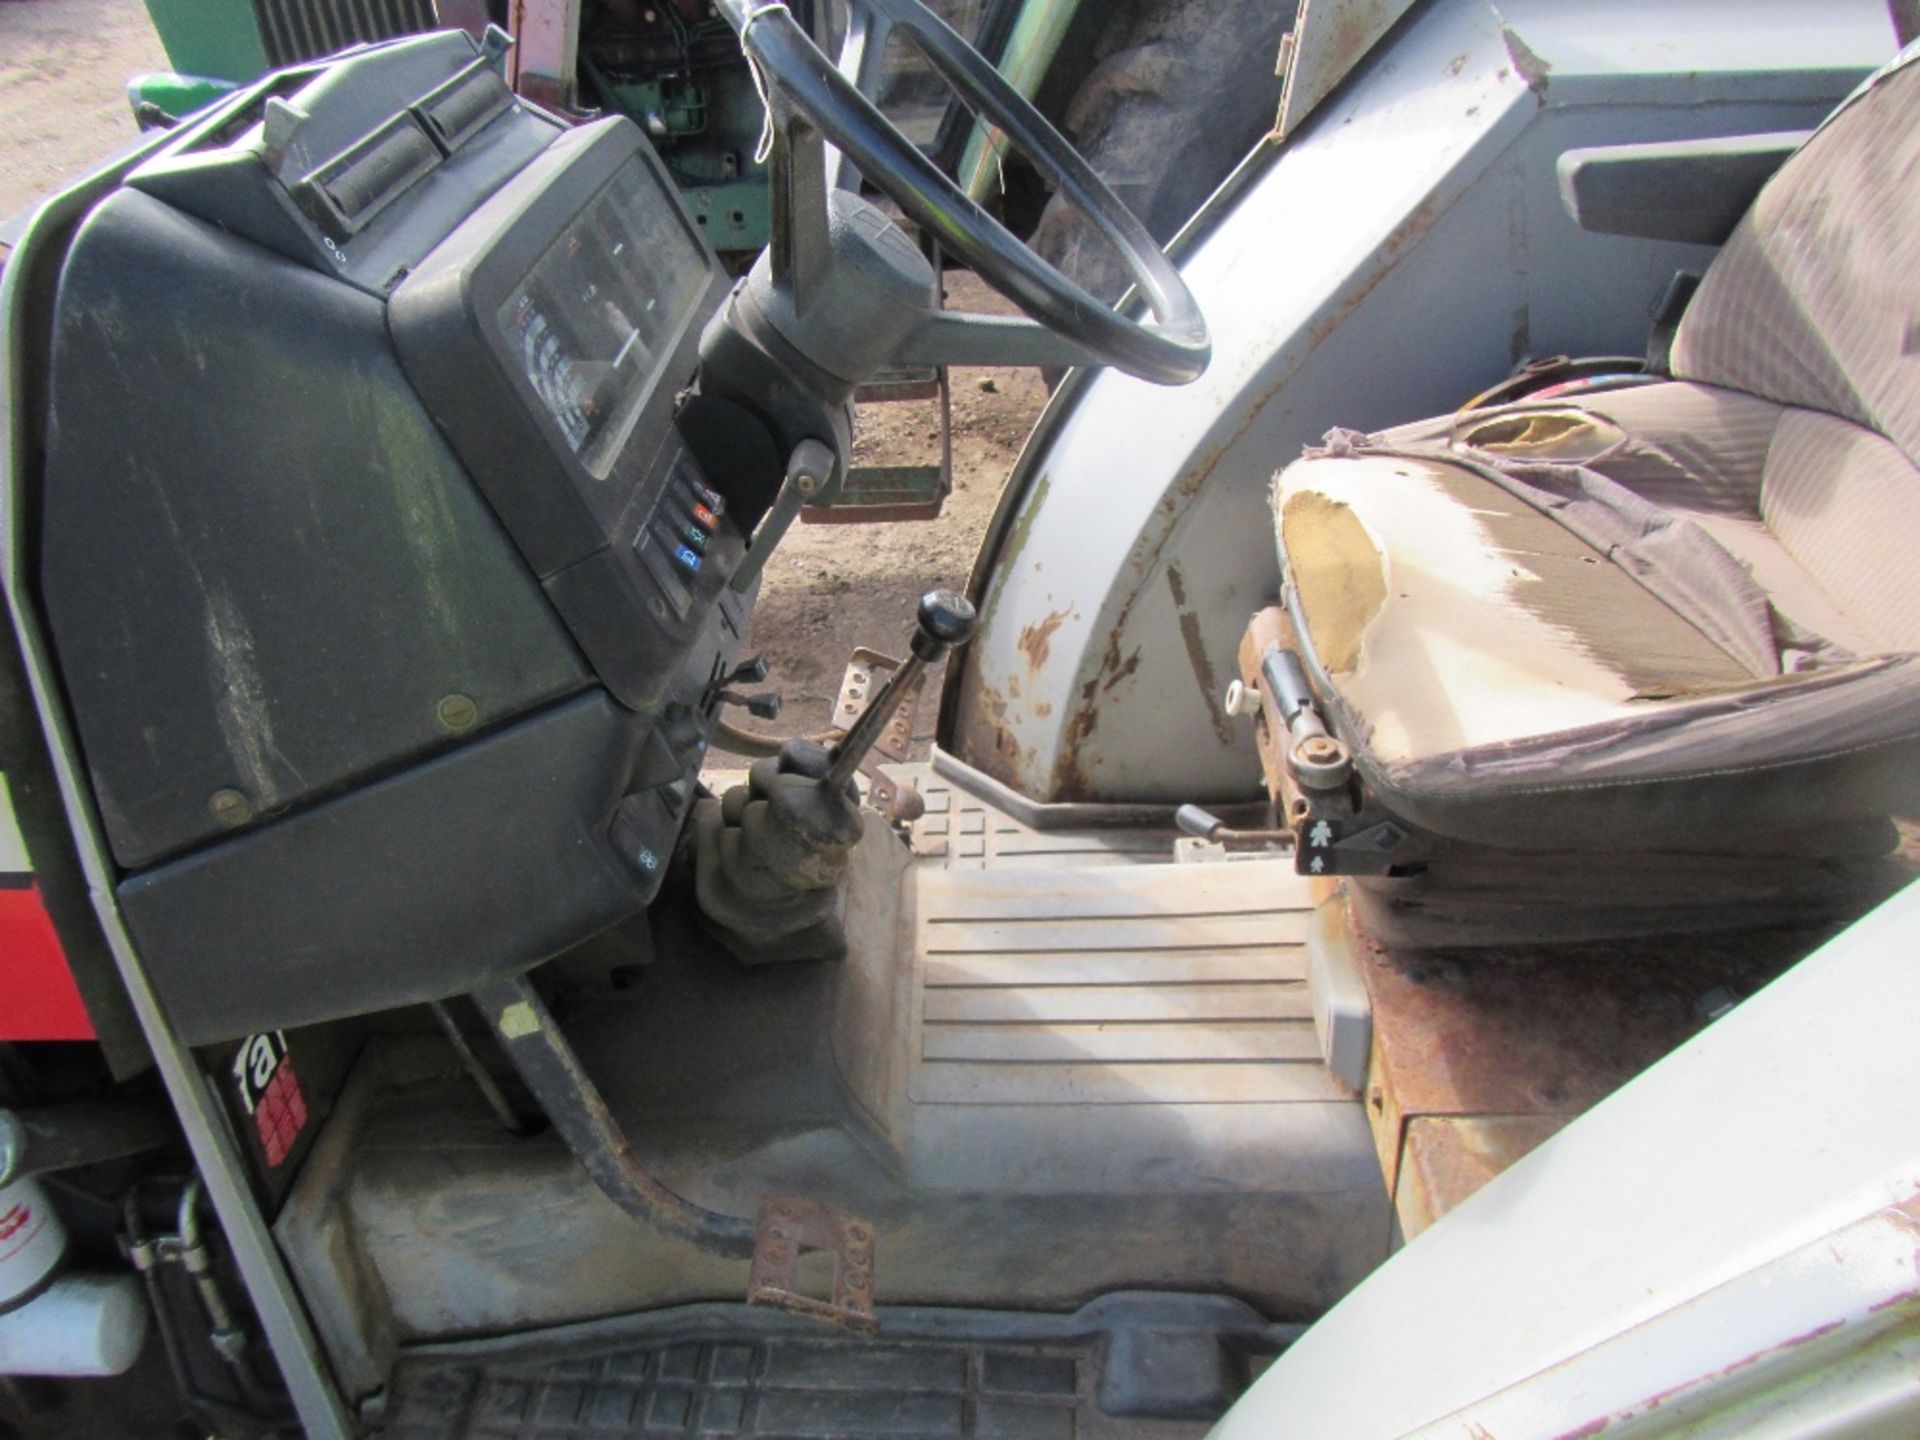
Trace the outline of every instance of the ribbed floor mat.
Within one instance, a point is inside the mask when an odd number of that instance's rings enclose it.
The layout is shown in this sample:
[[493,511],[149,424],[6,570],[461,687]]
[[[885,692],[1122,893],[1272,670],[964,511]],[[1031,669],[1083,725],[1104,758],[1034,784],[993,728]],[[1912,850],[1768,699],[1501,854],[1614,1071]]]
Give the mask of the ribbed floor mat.
[[1263,1103],[1338,1100],[1346,1094],[1323,1065],[1306,982],[1305,942],[1312,902],[1305,883],[1283,858],[1203,865],[924,869],[916,876],[918,1025],[909,1095],[916,1103]]
[[1069,1317],[924,1310],[885,1315],[880,1339],[849,1336],[770,1312],[717,1305],[586,1326],[541,1341],[444,1347],[403,1359],[395,1374],[383,1435],[393,1440],[607,1440],[638,1436],[749,1436],[777,1440],[884,1437],[977,1437],[981,1440],[1180,1440],[1199,1435],[1293,1334],[1293,1327],[1269,1326],[1238,1303],[1204,1297],[1113,1296]]
[[1050,866],[1160,865],[1173,862],[1176,839],[1169,822],[1142,828],[1036,829],[989,800],[955,784],[925,763],[891,767],[893,774],[919,791],[925,807],[923,816],[911,825],[914,854],[957,870]]

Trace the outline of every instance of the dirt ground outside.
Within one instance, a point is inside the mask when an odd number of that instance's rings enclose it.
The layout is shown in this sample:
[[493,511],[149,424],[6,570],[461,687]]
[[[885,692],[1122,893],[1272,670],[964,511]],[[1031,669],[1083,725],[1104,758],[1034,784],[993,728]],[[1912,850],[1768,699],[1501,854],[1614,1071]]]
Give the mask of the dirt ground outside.
[[[768,686],[780,690],[787,705],[775,726],[746,721],[746,727],[793,734],[819,730],[827,724],[847,657],[859,645],[902,657],[919,595],[936,584],[961,589],[1006,480],[1047,396],[1037,370],[961,369],[951,374],[954,489],[941,516],[934,521],[863,525],[796,525],[770,564],[748,638],[749,650],[765,654],[774,667]],[[932,401],[861,407],[857,417],[854,464],[932,462],[938,458],[938,414]],[[950,306],[1016,313],[972,274],[951,274],[946,281]],[[923,749],[932,736],[942,668],[931,676],[919,709],[915,748]]]
[[124,89],[127,79],[137,73],[167,69],[167,58],[140,0],[0,0],[0,134],[0,219],[11,218],[78,173],[138,137]]
[[[953,373],[954,491],[941,518],[928,522],[849,526],[796,526],[767,569],[746,652],[764,654],[773,668],[767,687],[781,692],[786,708],[770,725],[730,711],[737,724],[771,733],[808,733],[826,727],[847,655],[860,644],[902,655],[918,595],[936,584],[961,585],[1008,474],[1046,396],[1037,372],[961,369]],[[0,0],[0,176],[0,220],[11,217],[138,136],[124,92],[129,75],[168,68],[166,57],[140,0]],[[928,401],[862,408],[854,462],[929,462],[938,456],[937,411]],[[950,305],[1011,313],[1011,308],[969,274],[949,277]],[[935,688],[922,702],[917,739],[923,746],[932,734]]]

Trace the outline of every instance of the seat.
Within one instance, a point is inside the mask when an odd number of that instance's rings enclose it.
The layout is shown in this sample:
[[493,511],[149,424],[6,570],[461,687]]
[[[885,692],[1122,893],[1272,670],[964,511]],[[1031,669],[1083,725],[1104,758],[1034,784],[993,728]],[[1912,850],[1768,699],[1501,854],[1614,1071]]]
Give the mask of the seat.
[[1437,854],[1476,855],[1526,889],[1524,855],[1553,851],[1606,859],[1577,866],[1614,892],[1609,931],[1671,922],[1672,916],[1621,922],[1618,888],[1684,854],[1691,874],[1724,879],[1716,909],[1746,897],[1779,899],[1783,858],[1805,881],[1801,898],[1853,888],[1860,858],[1891,843],[1890,817],[1920,805],[1920,297],[1920,65],[1908,54],[1862,88],[1773,176],[1705,275],[1671,343],[1671,374],[1433,419],[1370,435],[1338,430],[1278,476],[1274,496],[1286,607],[1308,676],[1332,730],[1348,745],[1368,799]]

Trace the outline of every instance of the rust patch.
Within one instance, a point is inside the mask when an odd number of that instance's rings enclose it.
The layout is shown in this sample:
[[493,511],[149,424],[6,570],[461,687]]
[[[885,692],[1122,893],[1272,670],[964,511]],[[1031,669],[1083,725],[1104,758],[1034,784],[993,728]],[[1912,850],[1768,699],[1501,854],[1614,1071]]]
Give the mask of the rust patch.
[[1407,1119],[1394,1203],[1408,1240],[1414,1237],[1562,1128],[1569,1117],[1558,1115],[1476,1116],[1417,1116]]
[[1017,643],[1020,650],[1026,656],[1030,672],[1036,674],[1043,668],[1049,656],[1051,638],[1070,615],[1068,610],[1050,611],[1042,620],[1023,627]]
[[1683,949],[1651,940],[1393,952],[1356,925],[1356,951],[1373,1006],[1374,1048],[1372,1082],[1381,1091],[1378,1110],[1368,1110],[1391,1194],[1397,1189],[1409,1121],[1421,1116],[1576,1116],[1695,1034],[1705,1023],[1695,1008],[1696,999],[1719,984],[1750,994],[1794,963],[1825,936],[1817,930],[1785,928],[1695,938]]
[[1110,691],[1137,671],[1140,662],[1142,651],[1136,646],[1130,655],[1116,668],[1105,674],[1100,687],[1103,692]]
[[1324,66],[1329,72],[1344,75],[1364,56],[1371,43],[1370,30],[1372,15],[1357,7],[1342,7],[1331,31],[1331,47],[1332,59]]
[[1709,1370],[1694,1378],[1666,1388],[1612,1415],[1598,1418],[1560,1436],[1556,1440],[1580,1440],[1603,1433],[1616,1422],[1629,1422],[1641,1419],[1673,1399],[1687,1394],[1703,1384],[1726,1379],[1765,1360],[1787,1353],[1843,1328],[1846,1321],[1835,1319],[1816,1326],[1807,1331],[1762,1348],[1728,1364]]
[[1034,707],[1034,714],[1036,718],[1043,719],[1047,718],[1052,714],[1053,708],[1051,702],[1042,701],[1036,703]]
[[[1063,801],[1080,801],[1093,799],[1096,793],[1095,784],[1084,763],[1081,751],[1097,729],[1100,717],[1097,700],[1100,679],[1097,675],[1082,684],[1075,709],[1064,725],[1059,756],[1054,765],[1050,789],[1052,798]],[[1118,648],[1117,627],[1109,643],[1109,657]]]
[[1230,746],[1233,738],[1225,713],[1215,698],[1222,692],[1206,653],[1199,618],[1189,606],[1184,583],[1178,567],[1169,563],[1166,569],[1167,582],[1174,601],[1182,643],[1200,691],[1201,703],[1222,746]]
[[[1096,799],[1097,789],[1080,752],[1099,725],[1098,697],[1138,669],[1140,649],[1123,658],[1121,654],[1121,638],[1127,628],[1133,608],[1145,590],[1144,585],[1136,589],[1110,626],[1102,659],[1094,674],[1080,685],[1074,710],[1063,728],[1061,747],[1050,777],[1050,797],[1063,801],[1086,801]],[[1173,489],[1192,495],[1204,479],[1204,475],[1179,481]],[[1171,533],[1170,525],[1152,545],[1151,553],[1155,558]]]
[[[951,717],[955,753],[1001,782],[1019,790],[1022,783],[1017,767],[1018,748],[1006,726],[1006,697],[1000,695],[983,679],[981,669],[969,658],[963,659],[962,684],[947,693],[956,696]],[[1033,525],[1050,492],[1050,476],[1043,471],[1017,505],[1017,518],[1011,523],[998,550],[989,558],[984,547],[976,558],[974,570],[969,579],[969,595],[984,593],[979,609],[984,622],[997,607],[1006,585],[1031,538]],[[966,686],[977,683],[980,692],[970,705],[966,697]],[[943,707],[941,729],[946,731],[949,718]],[[986,568],[995,570],[990,586],[986,581]],[[1014,698],[1018,698],[1017,685],[1010,685]]]
[[986,744],[972,746],[968,757],[970,762],[995,779],[1011,786],[1017,785],[1021,755],[1019,743],[1007,723],[1007,705],[1004,697],[991,686],[981,682],[978,699],[973,709],[975,723],[969,727],[971,733],[984,736]]
[[1099,725],[1097,702],[1101,693],[1114,687],[1137,670],[1141,653],[1138,647],[1123,657],[1121,647],[1134,606],[1146,589],[1144,582],[1171,536],[1181,509],[1200,491],[1227,449],[1244,434],[1266,402],[1285,381],[1276,380],[1253,404],[1230,437],[1210,449],[1201,463],[1170,486],[1159,507],[1165,517],[1157,534],[1137,542],[1131,558],[1144,581],[1120,610],[1109,630],[1102,660],[1092,676],[1081,684],[1073,711],[1064,728],[1060,752],[1050,777],[1049,795],[1059,801],[1096,799],[1096,787],[1080,752]]
[[[1913,1236],[1920,1239],[1920,1195],[1916,1195],[1881,1212],[1887,1222],[1903,1227]],[[1920,1300],[1920,1290],[1914,1290],[1871,1307],[1876,1311]],[[1917,1277],[1920,1277],[1920,1245],[1912,1254],[1912,1263]]]
[[1294,32],[1282,46],[1280,72],[1284,77],[1280,111],[1266,140],[1276,143],[1294,130],[1371,49],[1395,12],[1394,5],[1377,0],[1304,10]]
[[981,606],[982,614],[989,613],[996,607],[1009,577],[1031,539],[1032,528],[1050,492],[1050,475],[1043,472],[1034,482],[1029,492],[1019,503],[1018,517],[1008,529],[1005,540],[995,555],[989,560],[983,552],[976,565],[990,564],[997,570],[997,577]]

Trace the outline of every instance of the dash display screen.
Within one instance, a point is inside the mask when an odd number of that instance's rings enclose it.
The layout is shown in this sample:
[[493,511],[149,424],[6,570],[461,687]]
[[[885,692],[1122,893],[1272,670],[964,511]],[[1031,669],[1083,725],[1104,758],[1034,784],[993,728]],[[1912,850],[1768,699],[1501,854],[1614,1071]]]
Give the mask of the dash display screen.
[[529,383],[568,444],[591,473],[605,477],[657,379],[661,357],[671,347],[708,277],[707,263],[669,199],[663,196],[638,158],[629,160],[544,252],[502,307],[498,319]]

